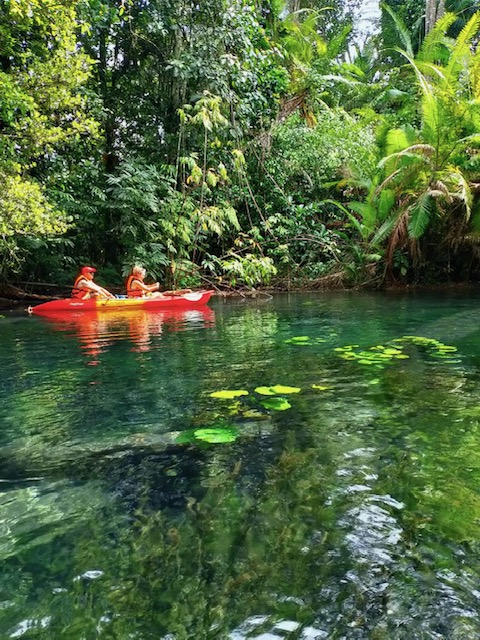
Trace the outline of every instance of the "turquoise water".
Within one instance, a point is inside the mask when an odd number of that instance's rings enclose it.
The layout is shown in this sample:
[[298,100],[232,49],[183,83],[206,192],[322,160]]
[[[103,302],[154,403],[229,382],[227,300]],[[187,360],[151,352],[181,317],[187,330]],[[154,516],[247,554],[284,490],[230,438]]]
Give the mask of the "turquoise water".
[[[211,302],[209,308],[176,314],[135,312],[51,319],[8,313],[0,321],[0,558],[0,638],[64,639],[287,639],[480,638],[480,327],[479,294],[404,294],[322,293],[276,296],[272,300]],[[218,391],[243,391],[233,398],[211,397]]]

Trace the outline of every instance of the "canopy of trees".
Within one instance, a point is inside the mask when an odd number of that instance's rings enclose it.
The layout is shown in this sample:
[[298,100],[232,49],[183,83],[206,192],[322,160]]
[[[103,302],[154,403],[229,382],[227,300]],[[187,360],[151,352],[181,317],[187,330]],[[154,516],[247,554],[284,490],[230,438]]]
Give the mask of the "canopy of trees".
[[317,286],[330,282],[359,285],[467,280],[479,276],[480,233],[480,15],[473,2],[385,0],[377,33],[360,47],[355,18],[359,1],[213,0],[207,4],[183,0],[69,0],[0,0],[0,278],[68,283],[81,263],[95,263],[112,285],[118,283],[136,260],[168,286],[258,286],[273,281],[281,286]]

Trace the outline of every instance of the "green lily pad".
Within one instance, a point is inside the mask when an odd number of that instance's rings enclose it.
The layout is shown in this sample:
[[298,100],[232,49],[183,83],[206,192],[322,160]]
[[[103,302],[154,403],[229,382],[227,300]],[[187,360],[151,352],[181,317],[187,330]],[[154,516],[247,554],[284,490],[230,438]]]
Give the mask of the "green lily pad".
[[300,346],[308,344],[310,340],[309,336],[297,336],[285,340],[284,342],[287,344],[291,344],[300,345]]
[[332,388],[328,386],[320,385],[313,384],[311,385],[313,389],[318,389],[316,390],[325,391],[330,389]]
[[272,387],[261,386],[254,389],[255,392],[261,395],[267,395],[272,396],[276,394]]
[[285,398],[275,397],[274,397],[263,400],[261,403],[264,408],[273,410],[282,411],[291,408],[290,404]]
[[236,397],[248,395],[248,391],[244,390],[220,390],[222,391],[217,391],[210,394],[210,397],[225,399],[232,399]]
[[195,438],[209,443],[227,443],[234,442],[239,435],[237,430],[233,428],[207,428],[203,429],[198,429],[194,431]]
[[288,394],[299,393],[301,390],[301,388],[286,386],[280,385],[276,385],[270,388],[277,394]]
[[268,395],[270,396],[280,394],[286,394],[299,393],[301,390],[301,388],[279,385],[268,387],[264,386],[255,388],[255,392],[261,395]]

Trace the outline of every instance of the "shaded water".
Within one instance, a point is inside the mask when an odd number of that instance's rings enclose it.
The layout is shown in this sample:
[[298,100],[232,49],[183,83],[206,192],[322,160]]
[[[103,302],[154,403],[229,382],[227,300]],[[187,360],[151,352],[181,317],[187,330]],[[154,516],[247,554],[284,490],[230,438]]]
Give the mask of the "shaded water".
[[[177,313],[143,313],[48,319],[10,315],[0,321],[0,558],[0,638],[228,639],[403,638],[480,638],[480,556],[480,356],[479,295],[400,295],[336,293],[280,296],[269,302],[213,302],[209,309]],[[299,388],[300,392],[262,396],[255,388],[277,385]],[[230,400],[209,395],[222,390],[242,390],[249,393]],[[281,396],[291,407],[278,412],[267,402]]]

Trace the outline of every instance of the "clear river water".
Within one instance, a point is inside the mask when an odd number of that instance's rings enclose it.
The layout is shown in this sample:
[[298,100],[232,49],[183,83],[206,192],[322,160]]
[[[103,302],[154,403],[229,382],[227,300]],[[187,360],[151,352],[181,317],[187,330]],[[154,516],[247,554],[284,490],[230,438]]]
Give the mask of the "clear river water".
[[348,292],[276,295],[272,300],[226,301],[214,298],[206,309],[175,313],[133,312],[49,319],[5,312],[0,321],[0,638],[34,639],[244,640],[387,639],[480,639],[480,293],[453,292],[396,294]]

